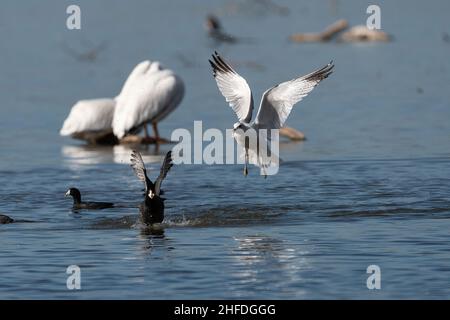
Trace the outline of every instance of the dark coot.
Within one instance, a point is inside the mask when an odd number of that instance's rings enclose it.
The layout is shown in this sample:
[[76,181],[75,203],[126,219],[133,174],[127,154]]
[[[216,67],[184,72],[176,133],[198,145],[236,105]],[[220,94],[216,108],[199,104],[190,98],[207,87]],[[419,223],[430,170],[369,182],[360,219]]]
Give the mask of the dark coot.
[[81,201],[81,195],[80,191],[76,188],[71,188],[66,192],[65,196],[72,196],[73,200],[73,209],[102,209],[115,207],[113,203],[105,202],[85,202]]
[[14,219],[13,219],[8,216],[1,214],[0,215],[0,224],[6,224],[13,223],[14,221]]
[[144,200],[140,205],[140,209],[141,219],[144,224],[149,225],[162,222],[164,218],[164,198],[160,197],[162,194],[161,185],[168,172],[173,165],[171,155],[171,150],[167,153],[162,164],[159,175],[154,183],[148,178],[145,165],[139,152],[134,150],[131,155],[131,165],[136,175],[145,185],[145,193]]

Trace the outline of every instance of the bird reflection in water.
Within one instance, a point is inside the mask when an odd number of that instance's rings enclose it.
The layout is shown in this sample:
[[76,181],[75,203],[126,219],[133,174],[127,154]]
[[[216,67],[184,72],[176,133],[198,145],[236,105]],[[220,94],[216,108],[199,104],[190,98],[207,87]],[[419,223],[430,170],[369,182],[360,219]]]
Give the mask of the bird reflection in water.
[[263,235],[250,235],[248,236],[234,238],[238,245],[232,251],[232,255],[236,261],[235,273],[238,278],[237,286],[239,290],[245,289],[245,285],[251,283],[260,283],[263,287],[267,281],[265,274],[274,272],[279,275],[277,283],[273,285],[282,288],[285,281],[291,283],[296,282],[302,283],[301,272],[309,268],[309,261],[306,255],[310,253],[302,246],[297,246],[289,245],[284,241]]
[[164,147],[162,151],[158,145],[120,145],[110,146],[88,145],[64,145],[61,150],[64,162],[73,170],[77,170],[87,166],[98,164],[112,163],[125,164],[129,164],[130,162],[129,156],[132,150],[140,150],[143,158],[146,163],[156,163],[161,162],[169,147]]
[[156,225],[148,226],[142,225],[142,227],[140,229],[140,235],[144,238],[148,238],[149,236],[153,238],[153,237],[158,238],[164,238],[165,232],[164,227],[160,226],[154,226]]
[[143,242],[141,246],[141,250],[147,254],[151,254],[154,249],[160,248],[164,248],[168,251],[174,248],[167,246],[167,240],[168,240],[165,236],[165,231],[163,225],[157,225],[147,226],[141,223],[139,233],[139,237]]

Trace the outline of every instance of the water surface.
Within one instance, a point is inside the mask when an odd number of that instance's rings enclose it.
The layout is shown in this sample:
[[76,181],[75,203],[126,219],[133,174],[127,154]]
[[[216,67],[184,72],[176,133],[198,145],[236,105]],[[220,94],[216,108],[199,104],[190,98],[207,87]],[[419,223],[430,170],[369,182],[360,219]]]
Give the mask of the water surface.
[[[292,32],[315,31],[340,18],[347,18],[352,25],[365,23],[368,1],[281,1],[282,10],[253,1],[149,1],[130,1],[79,1],[83,16],[81,31],[70,31],[65,28],[67,2],[2,1],[0,15],[0,97],[0,212],[26,222],[0,226],[0,298],[190,299],[215,298],[283,299],[344,298],[449,298],[450,248],[448,244],[450,225],[450,146],[450,90],[450,44],[443,40],[443,33],[450,33],[447,1],[436,1],[431,4],[420,1],[378,2],[382,9],[382,28],[395,36],[395,42],[383,44],[292,44],[286,40]],[[267,87],[322,66],[333,58],[336,72],[293,110],[287,124],[306,133],[308,141],[281,145],[283,163],[277,175],[263,179],[253,167],[247,179],[242,176],[242,166],[220,165],[175,166],[164,184],[167,200],[166,220],[160,229],[150,231],[139,225],[137,204],[141,201],[142,186],[128,165],[130,150],[125,147],[92,148],[57,134],[72,104],[79,99],[116,96],[132,67],[143,59],[159,60],[177,71],[186,82],[187,91],[181,107],[159,126],[164,137],[175,128],[193,129],[193,120],[203,120],[204,128],[230,129],[235,119],[214,84],[207,60],[215,49],[227,57],[253,87],[256,101]],[[203,29],[203,19],[210,11],[220,16],[227,31],[252,40],[234,45],[218,45],[207,38]],[[119,203],[118,208],[74,213],[64,193],[71,185],[80,188],[86,199]],[[67,291],[65,269],[74,263],[82,269],[82,291]],[[373,264],[381,266],[382,290],[371,291],[366,288],[366,267]],[[170,146],[164,146],[156,153],[153,147],[141,149],[154,177],[159,169],[159,161]],[[81,57],[96,47],[101,48],[93,61]]]

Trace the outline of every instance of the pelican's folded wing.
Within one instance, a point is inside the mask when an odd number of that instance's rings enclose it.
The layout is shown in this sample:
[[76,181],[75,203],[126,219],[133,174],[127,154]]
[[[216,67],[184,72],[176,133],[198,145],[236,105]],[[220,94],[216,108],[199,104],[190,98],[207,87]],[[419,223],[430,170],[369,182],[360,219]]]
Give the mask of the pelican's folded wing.
[[65,136],[73,135],[85,132],[99,132],[103,131],[108,132],[112,131],[112,124],[115,107],[115,100],[107,98],[102,99],[82,100],[77,102],[72,108],[69,115],[64,122],[63,126],[60,131],[60,135]]

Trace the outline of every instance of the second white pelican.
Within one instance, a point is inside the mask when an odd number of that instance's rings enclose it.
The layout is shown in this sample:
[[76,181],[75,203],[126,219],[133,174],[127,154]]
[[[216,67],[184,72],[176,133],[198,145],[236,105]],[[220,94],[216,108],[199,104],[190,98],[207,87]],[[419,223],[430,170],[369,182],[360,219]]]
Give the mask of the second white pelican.
[[117,140],[114,136],[112,130],[112,123],[116,102],[114,99],[106,98],[101,98],[99,99],[83,100],[79,101],[73,106],[60,131],[60,135],[65,136],[70,136],[76,139],[85,140],[92,144],[103,143],[111,144],[117,142]]
[[[122,139],[128,134],[133,134],[139,132],[143,127],[145,132],[145,139],[157,142],[164,142],[165,140],[160,138],[157,125],[161,121],[179,105],[184,95],[184,84],[180,77],[176,75],[173,71],[162,67],[159,62],[152,62],[147,60],[138,64],[131,73],[125,83],[117,99],[112,125],[113,131],[117,138]],[[149,137],[146,125],[150,123],[152,124],[155,137],[154,139]]]

